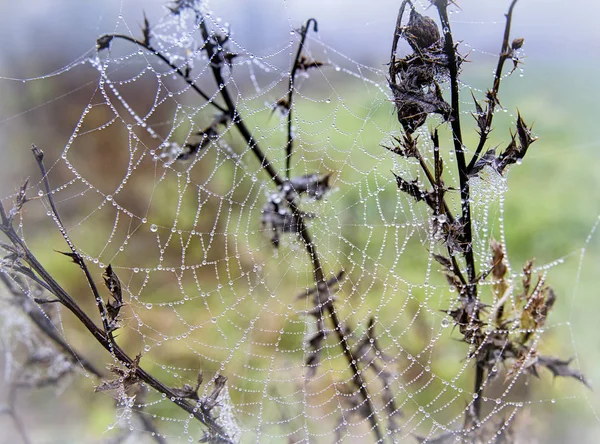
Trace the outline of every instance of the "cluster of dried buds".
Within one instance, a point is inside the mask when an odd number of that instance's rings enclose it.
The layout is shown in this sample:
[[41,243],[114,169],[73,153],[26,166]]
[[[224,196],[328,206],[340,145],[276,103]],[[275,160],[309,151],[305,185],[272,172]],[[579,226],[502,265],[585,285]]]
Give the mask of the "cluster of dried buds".
[[278,247],[280,242],[280,235],[283,233],[294,233],[298,234],[301,230],[302,220],[314,218],[313,214],[302,212],[295,206],[300,197],[305,196],[309,199],[314,200],[320,200],[327,192],[330,188],[329,184],[330,174],[323,176],[316,174],[311,174],[292,178],[281,185],[276,192],[270,194],[267,202],[262,210],[261,223],[264,229],[269,230],[271,242],[274,247]]
[[[443,98],[439,82],[448,76],[448,59],[443,49],[443,42],[436,24],[431,18],[421,15],[412,7],[408,23],[404,28],[398,24],[395,35],[389,71],[390,76],[389,85],[394,96],[398,119],[406,132],[411,133],[424,124],[428,114],[440,114],[444,120],[450,119],[451,107]],[[395,53],[398,41],[401,36],[405,38],[414,52],[400,60],[396,60]]]

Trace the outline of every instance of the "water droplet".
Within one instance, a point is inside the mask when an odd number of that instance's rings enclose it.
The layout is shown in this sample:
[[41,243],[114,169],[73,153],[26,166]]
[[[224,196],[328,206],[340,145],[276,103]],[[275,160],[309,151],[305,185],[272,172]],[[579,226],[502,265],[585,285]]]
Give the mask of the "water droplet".
[[150,227],[150,231],[153,232],[157,232],[158,228],[159,227],[155,224],[152,224]]
[[448,319],[447,318],[443,318],[445,319],[442,319],[441,323],[441,327],[443,328],[447,328],[448,327],[450,323]]
[[148,303],[147,302],[146,307],[148,310],[152,309],[153,305],[152,303]]

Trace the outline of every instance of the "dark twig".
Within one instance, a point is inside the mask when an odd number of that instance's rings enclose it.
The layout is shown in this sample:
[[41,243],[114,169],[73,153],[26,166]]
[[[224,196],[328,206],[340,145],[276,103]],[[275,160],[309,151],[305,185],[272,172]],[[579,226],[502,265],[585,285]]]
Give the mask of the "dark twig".
[[485,124],[484,128],[480,130],[480,136],[477,148],[468,166],[467,170],[472,170],[479,157],[479,156],[487,141],[488,136],[490,132],[496,106],[499,102],[497,97],[499,91],[504,63],[512,57],[513,51],[510,46],[509,41],[513,10],[518,0],[513,0],[506,15],[506,22],[502,44],[497,66],[495,72],[492,89],[487,92],[488,101],[487,102],[487,109],[485,115]]
[[[222,97],[226,104],[226,109],[222,111],[227,114],[238,129],[250,148],[261,163],[261,168],[263,168],[277,185],[282,185],[283,183],[272,164],[267,158],[246,126],[238,111],[236,106],[231,97],[229,90],[221,72],[223,63],[211,63],[211,69],[216,82]],[[204,48],[210,62],[217,56],[217,47],[209,34],[205,19],[200,16],[200,30],[205,41]]]
[[[332,299],[330,298],[326,301],[319,301],[328,313],[337,336],[344,355],[350,366],[353,376],[353,382],[360,392],[366,407],[368,414],[368,419],[371,425],[372,430],[376,437],[378,442],[382,442],[383,436],[378,424],[377,418],[373,404],[360,370],[358,366],[358,362],[354,356],[350,345],[344,334],[344,329],[338,316]],[[299,233],[312,264],[314,278],[317,286],[318,291],[324,288],[329,295],[329,289],[315,245],[306,226],[302,217],[299,217]],[[290,205],[295,213],[299,213],[299,211],[292,202]]]
[[23,259],[42,280],[46,282],[51,291],[70,312],[74,314],[77,318],[102,346],[127,367],[135,370],[136,378],[161,393],[181,408],[192,415],[206,426],[214,436],[219,436],[224,442],[230,442],[229,438],[222,428],[202,406],[193,405],[185,400],[180,398],[171,389],[147,372],[140,366],[134,364],[134,360],[114,342],[108,338],[107,334],[94,323],[74,300],[56,281],[39,262],[11,225],[3,206],[0,201],[0,229],[21,253]]
[[220,111],[224,113],[226,112],[225,108],[214,101],[214,97],[209,97],[203,90],[198,87],[194,81],[189,78],[181,69],[169,61],[169,59],[160,52],[152,47],[149,42],[145,42],[123,34],[107,34],[99,38],[99,41],[104,40],[121,39],[133,43],[151,53],[162,61],[173,70],[197,93],[209,103]]
[[70,239],[66,229],[61,219],[54,202],[52,189],[50,185],[46,170],[43,161],[43,152],[36,146],[32,144],[32,151],[37,162],[41,173],[47,199],[52,211],[53,217],[57,225],[62,236],[72,252],[66,254],[81,268],[84,273],[89,286],[92,291],[97,306],[99,310],[102,323],[109,340],[113,343],[114,339],[108,321],[108,316],[104,302],[98,291],[97,287],[85,262]]
[[292,119],[294,85],[296,73],[299,67],[302,51],[303,50],[307,34],[312,23],[314,32],[318,32],[318,26],[317,21],[311,17],[301,29],[301,38],[289,78],[288,91],[288,95],[286,105],[288,107],[287,120],[287,133],[288,131],[286,149],[286,176],[289,180],[290,172],[291,159],[293,148]]
[[[447,9],[448,0],[436,0],[434,3],[438,10],[442,27],[444,31],[444,51],[448,59],[448,66],[450,77],[451,99],[451,125],[453,136],[454,149],[456,157],[459,176],[462,217],[462,222],[464,225],[464,241],[469,247],[465,253],[465,257],[469,282],[475,282],[476,274],[475,264],[472,247],[472,236],[470,198],[470,193],[468,179],[468,172],[466,163],[462,138],[459,103],[458,66],[455,47],[452,35]],[[477,291],[476,286],[470,285],[468,292],[470,298],[474,300],[477,298]]]

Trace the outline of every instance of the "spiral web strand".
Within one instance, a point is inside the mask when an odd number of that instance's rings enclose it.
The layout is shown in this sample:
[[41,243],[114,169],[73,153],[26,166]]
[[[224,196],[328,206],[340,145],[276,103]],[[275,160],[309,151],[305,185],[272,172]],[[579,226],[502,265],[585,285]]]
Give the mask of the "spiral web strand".
[[[325,339],[314,350],[309,343],[319,329],[311,313],[315,308],[308,295],[315,286],[311,261],[296,233],[280,233],[275,247],[272,227],[265,223],[265,204],[283,198],[231,121],[218,119],[220,114],[170,67],[141,47],[114,38],[109,50],[93,51],[79,61],[35,82],[43,82],[76,71],[93,72],[97,83],[67,143],[59,150],[45,146],[52,191],[71,241],[100,278],[109,263],[121,281],[124,301],[117,341],[135,355],[141,352],[141,364],[172,387],[193,386],[200,369],[205,377],[198,391],[199,398],[210,396],[220,374],[228,378],[213,414],[233,442],[366,442],[373,439],[373,425],[358,394],[343,347],[328,317],[324,316]],[[416,165],[381,148],[400,135],[384,67],[374,68],[350,59],[310,32],[303,53],[322,64],[297,75],[294,86],[292,176],[329,175],[330,189],[316,200],[306,196],[299,200],[326,279],[335,281],[334,308],[371,398],[376,420],[395,443],[419,438],[434,443],[437,436],[469,442],[459,430],[474,399],[472,376],[476,349],[457,342],[451,318],[443,311],[456,307],[456,293],[444,279],[431,253],[443,251],[427,207],[398,192],[393,173],[418,179]],[[150,24],[151,45],[220,104],[219,89],[228,88],[246,125],[282,177],[285,171],[286,109],[277,102],[287,96],[290,69],[301,32],[293,28],[289,42],[265,54],[253,54],[230,34],[227,49],[233,54],[222,85],[215,85],[196,16],[188,9]],[[490,169],[472,179],[475,259],[482,270],[492,262],[491,238],[505,243],[503,220],[507,180]],[[198,442],[205,428],[156,392],[133,398],[122,390],[115,420],[110,426],[142,430],[131,410],[139,405],[169,442]],[[475,427],[489,427],[501,433],[524,409],[556,401],[523,388],[525,376],[518,374],[502,385],[489,375],[484,382],[483,417]],[[226,36],[228,26],[205,9],[202,18],[208,29]],[[454,154],[445,152],[445,182],[457,183]],[[554,323],[536,332],[535,344],[554,329],[568,335],[569,324]],[[418,135],[428,163],[434,162],[427,129]],[[119,18],[116,31],[139,39],[137,28]],[[19,230],[32,245],[41,242],[29,228],[26,214]],[[516,286],[522,277],[520,264],[508,264],[511,280]],[[534,269],[545,276],[565,260],[560,259]],[[54,317],[66,339],[72,325]],[[479,90],[462,84],[463,100]],[[44,203],[46,195],[40,180],[37,204]],[[561,399],[587,397],[579,390]],[[465,121],[473,106],[463,103]],[[480,51],[479,55],[493,59],[495,55]],[[3,308],[2,319],[12,319]],[[393,419],[398,427],[385,427]],[[491,285],[482,281],[481,292]],[[318,364],[309,358],[318,353]]]

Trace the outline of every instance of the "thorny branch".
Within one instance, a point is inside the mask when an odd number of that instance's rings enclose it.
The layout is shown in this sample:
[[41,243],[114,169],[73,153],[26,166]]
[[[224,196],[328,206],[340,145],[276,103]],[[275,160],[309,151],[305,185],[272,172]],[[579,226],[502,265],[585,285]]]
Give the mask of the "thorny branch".
[[[106,329],[99,328],[72,297],[48,272],[37,259],[14,229],[11,218],[7,214],[2,203],[0,201],[0,229],[12,243],[19,255],[19,260],[25,262],[31,269],[46,285],[48,289],[84,326],[103,347],[117,360],[133,372],[132,374],[139,382],[143,382],[157,391],[164,394],[182,409],[191,414],[206,426],[212,436],[218,437],[224,442],[230,442],[229,438],[222,428],[213,418],[210,411],[202,406],[194,405],[179,397],[175,392],[139,366],[139,358],[133,359],[111,338]],[[84,259],[78,254],[78,263],[85,265]],[[55,208],[55,216],[59,214]]]
[[[404,130],[402,137],[395,137],[396,146],[387,149],[403,157],[416,159],[434,191],[428,191],[416,180],[407,180],[394,174],[399,190],[418,202],[423,201],[431,208],[433,215],[433,235],[439,234],[448,251],[449,258],[432,252],[432,257],[441,264],[448,283],[459,291],[458,307],[447,312],[454,320],[463,338],[471,347],[470,357],[476,358],[474,399],[466,411],[464,433],[472,439],[481,416],[482,396],[486,381],[494,377],[496,363],[515,362],[506,377],[522,372],[537,375],[537,367],[545,367],[556,376],[571,376],[586,384],[582,374],[569,368],[570,361],[537,356],[532,336],[543,324],[556,299],[554,293],[541,276],[534,289],[530,291],[531,263],[524,268],[523,292],[510,318],[505,304],[510,286],[506,284],[503,246],[492,241],[494,263],[488,271],[477,276],[473,252],[473,241],[469,179],[480,174],[484,167],[489,166],[499,174],[503,174],[508,166],[521,160],[535,139],[519,113],[516,123],[516,129],[507,148],[498,156],[492,148],[479,157],[487,141],[495,108],[499,103],[497,97],[505,61],[512,58],[515,70],[519,62],[515,53],[523,44],[523,39],[517,37],[509,46],[511,19],[516,0],[512,0],[507,15],[502,46],[492,88],[487,94],[487,108],[485,112],[475,99],[476,118],[479,134],[479,142],[470,164],[466,165],[459,109],[459,67],[463,60],[454,43],[447,10],[449,0],[431,0],[438,12],[443,31],[441,36],[434,21],[417,13],[410,0],[404,0],[400,8],[393,40],[389,71],[389,83],[394,96],[398,119]],[[443,166],[439,152],[440,148],[437,130],[432,133],[434,164],[433,175],[422,155],[413,134],[425,121],[429,114],[438,114],[451,125],[454,151],[457,161],[461,203],[461,216],[454,219],[445,201],[446,188],[441,178]],[[479,315],[487,308],[478,295],[478,285],[491,273],[495,280],[493,286],[499,301],[490,318],[495,320],[488,330]],[[415,52],[399,60],[395,59],[400,37],[404,37]],[[436,79],[441,72],[440,79],[449,78],[451,102],[447,107]],[[456,257],[461,255],[466,263],[467,280],[462,276]],[[401,24],[407,3],[412,7],[407,26]],[[509,319],[521,319],[516,327]]]
[[[488,136],[491,131],[491,127],[496,106],[499,105],[498,96],[504,64],[509,59],[514,57],[514,51],[520,48],[523,43],[523,39],[515,39],[510,47],[509,45],[510,33],[513,10],[518,0],[513,0],[506,15],[506,22],[502,44],[494,77],[492,89],[487,92],[487,108],[485,113],[484,122],[479,125],[480,137],[477,147],[471,160],[467,168],[468,172],[472,170],[479,158],[479,156],[487,141]],[[482,118],[483,111],[478,109],[477,119]]]

